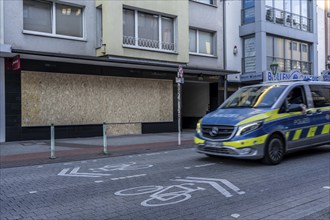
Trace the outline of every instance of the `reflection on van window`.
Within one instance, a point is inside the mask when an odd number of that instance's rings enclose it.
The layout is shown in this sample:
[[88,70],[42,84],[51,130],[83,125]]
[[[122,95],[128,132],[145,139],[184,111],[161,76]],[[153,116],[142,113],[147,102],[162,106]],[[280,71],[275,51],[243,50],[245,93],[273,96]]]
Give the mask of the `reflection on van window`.
[[323,86],[323,87],[316,85],[311,85],[310,87],[313,101],[314,105],[315,108],[322,107],[330,107],[330,86]]
[[225,101],[221,108],[270,108],[277,100],[283,91],[287,86],[285,85],[266,85],[264,86],[260,86],[248,87],[242,88],[235,93],[229,98]]

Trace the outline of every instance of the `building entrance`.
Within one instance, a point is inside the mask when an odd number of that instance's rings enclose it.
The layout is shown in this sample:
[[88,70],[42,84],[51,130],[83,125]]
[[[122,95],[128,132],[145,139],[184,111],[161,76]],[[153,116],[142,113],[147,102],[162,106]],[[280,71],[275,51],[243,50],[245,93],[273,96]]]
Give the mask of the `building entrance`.
[[182,97],[182,129],[195,129],[197,123],[199,119],[209,112],[217,108],[218,104],[218,83],[212,83],[204,81],[186,81],[183,86]]

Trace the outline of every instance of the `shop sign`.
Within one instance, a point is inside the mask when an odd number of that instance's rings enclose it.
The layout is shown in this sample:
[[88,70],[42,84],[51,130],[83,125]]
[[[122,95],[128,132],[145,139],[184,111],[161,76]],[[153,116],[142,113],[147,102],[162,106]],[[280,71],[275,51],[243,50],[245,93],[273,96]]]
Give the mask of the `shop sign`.
[[323,74],[320,76],[307,75],[303,74],[298,70],[292,70],[289,72],[279,72],[275,74],[274,74],[270,71],[265,71],[264,73],[264,77],[263,81],[267,82],[278,81],[292,81],[296,80],[315,81],[330,81],[329,79],[330,75],[328,74]]
[[242,73],[240,77],[241,81],[253,81],[262,80],[262,73]]
[[6,58],[6,69],[9,70],[19,70],[21,68],[20,57],[21,56],[17,55],[11,58]]

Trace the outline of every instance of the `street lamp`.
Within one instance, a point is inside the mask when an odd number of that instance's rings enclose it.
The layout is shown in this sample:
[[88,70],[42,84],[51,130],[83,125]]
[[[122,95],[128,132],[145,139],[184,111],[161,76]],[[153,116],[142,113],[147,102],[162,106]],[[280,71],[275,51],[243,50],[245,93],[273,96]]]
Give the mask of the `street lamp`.
[[279,64],[274,60],[273,61],[270,65],[270,69],[271,69],[273,75],[275,76],[277,72]]

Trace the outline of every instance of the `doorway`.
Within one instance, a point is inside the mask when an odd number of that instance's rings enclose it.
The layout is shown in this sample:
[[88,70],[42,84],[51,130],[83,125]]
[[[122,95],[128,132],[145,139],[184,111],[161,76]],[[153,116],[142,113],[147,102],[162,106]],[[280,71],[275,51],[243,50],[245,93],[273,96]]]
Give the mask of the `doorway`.
[[198,121],[202,117],[209,112],[215,110],[218,106],[218,83],[212,83],[205,81],[186,81],[183,86],[182,97],[182,129],[195,129]]

